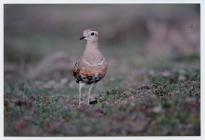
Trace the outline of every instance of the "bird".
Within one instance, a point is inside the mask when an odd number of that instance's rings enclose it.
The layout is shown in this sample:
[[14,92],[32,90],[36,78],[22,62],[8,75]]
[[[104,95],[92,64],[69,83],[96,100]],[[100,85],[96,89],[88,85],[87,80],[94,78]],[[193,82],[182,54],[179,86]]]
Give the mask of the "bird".
[[86,40],[86,47],[85,47],[83,55],[76,61],[74,63],[73,75],[76,80],[76,84],[77,82],[79,85],[79,100],[78,107],[82,106],[81,105],[81,100],[82,88],[86,85],[90,86],[89,87],[88,94],[87,102],[89,106],[90,102],[90,98],[91,92],[96,83],[103,79],[107,72],[107,67],[108,67],[106,59],[103,55],[99,49],[98,44],[98,32],[90,29],[87,29],[83,31],[83,36],[79,38],[81,39],[79,40]]

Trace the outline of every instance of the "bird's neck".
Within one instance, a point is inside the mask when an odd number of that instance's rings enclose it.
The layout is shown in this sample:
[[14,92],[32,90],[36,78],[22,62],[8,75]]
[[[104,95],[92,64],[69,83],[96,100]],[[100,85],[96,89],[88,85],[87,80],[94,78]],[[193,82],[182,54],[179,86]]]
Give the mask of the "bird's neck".
[[87,41],[86,48],[87,49],[98,49],[98,41]]
[[87,61],[95,63],[96,62],[100,61],[102,58],[103,57],[98,47],[98,43],[96,40],[95,42],[87,41],[86,47],[83,55],[84,59],[88,60]]

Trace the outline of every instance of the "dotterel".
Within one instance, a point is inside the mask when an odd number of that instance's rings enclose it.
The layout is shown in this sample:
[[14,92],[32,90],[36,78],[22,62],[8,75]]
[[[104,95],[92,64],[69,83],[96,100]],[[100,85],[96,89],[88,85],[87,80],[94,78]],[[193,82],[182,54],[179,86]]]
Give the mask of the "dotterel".
[[107,71],[107,63],[105,58],[100,51],[98,47],[98,33],[99,32],[88,29],[83,31],[83,35],[80,39],[80,40],[85,39],[87,42],[86,47],[82,56],[79,60],[75,62],[74,67],[73,74],[75,78],[77,83],[79,83],[79,106],[80,108],[81,101],[82,87],[83,89],[84,85],[90,85],[88,95],[88,105],[90,102],[90,96],[92,89],[95,85],[95,83],[99,82],[105,75]]

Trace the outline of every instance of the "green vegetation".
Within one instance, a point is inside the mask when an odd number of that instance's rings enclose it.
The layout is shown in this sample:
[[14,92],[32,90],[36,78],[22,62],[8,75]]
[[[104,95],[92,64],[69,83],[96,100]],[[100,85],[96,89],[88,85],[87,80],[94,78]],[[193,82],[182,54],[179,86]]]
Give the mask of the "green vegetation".
[[[95,90],[98,103],[89,106],[85,103],[81,108],[77,108],[78,102],[78,94],[77,90],[66,86],[56,90],[57,89],[40,88],[35,85],[35,81],[21,80],[23,81],[11,81],[5,83],[5,135],[10,136],[25,135],[29,136],[33,135],[52,136],[85,136],[89,135],[96,136],[110,135],[108,136],[126,135],[200,135],[200,70],[192,68],[193,69],[184,70],[183,72],[174,70],[166,71],[169,75],[164,74],[162,70],[158,69],[153,70],[157,72],[155,76],[151,75],[149,71],[140,76],[142,80],[148,78],[150,84],[140,85],[136,86],[135,83],[129,85],[129,87],[117,86],[123,83],[124,80],[116,79],[105,80],[103,84],[112,84],[106,88],[101,85],[100,88]],[[178,80],[183,75],[185,79]],[[85,93],[84,100],[87,98]]]
[[[4,99],[4,135],[7,136],[185,136],[189,135],[200,136],[200,131],[200,39],[200,5],[198,4],[140,5],[79,5],[14,5],[4,5]],[[96,104],[87,105],[87,87],[83,91],[83,98],[85,102],[78,109],[78,88],[72,75],[73,63],[82,53],[84,49],[85,42],[80,42],[79,39],[84,29],[92,27],[99,32],[99,41],[100,49],[106,57],[109,63],[108,71],[104,79],[98,83],[92,94],[93,98],[98,99]]]

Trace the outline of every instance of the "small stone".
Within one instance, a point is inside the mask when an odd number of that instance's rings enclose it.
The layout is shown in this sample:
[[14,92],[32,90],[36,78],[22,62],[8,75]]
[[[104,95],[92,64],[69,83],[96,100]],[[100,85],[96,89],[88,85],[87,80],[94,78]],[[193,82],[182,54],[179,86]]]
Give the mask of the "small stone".
[[186,80],[186,77],[184,75],[180,75],[178,78],[178,80],[182,81]]
[[157,106],[153,108],[153,112],[158,113],[162,111],[162,107],[161,106]]
[[165,71],[161,73],[162,76],[167,77],[171,76],[171,73],[169,71]]

